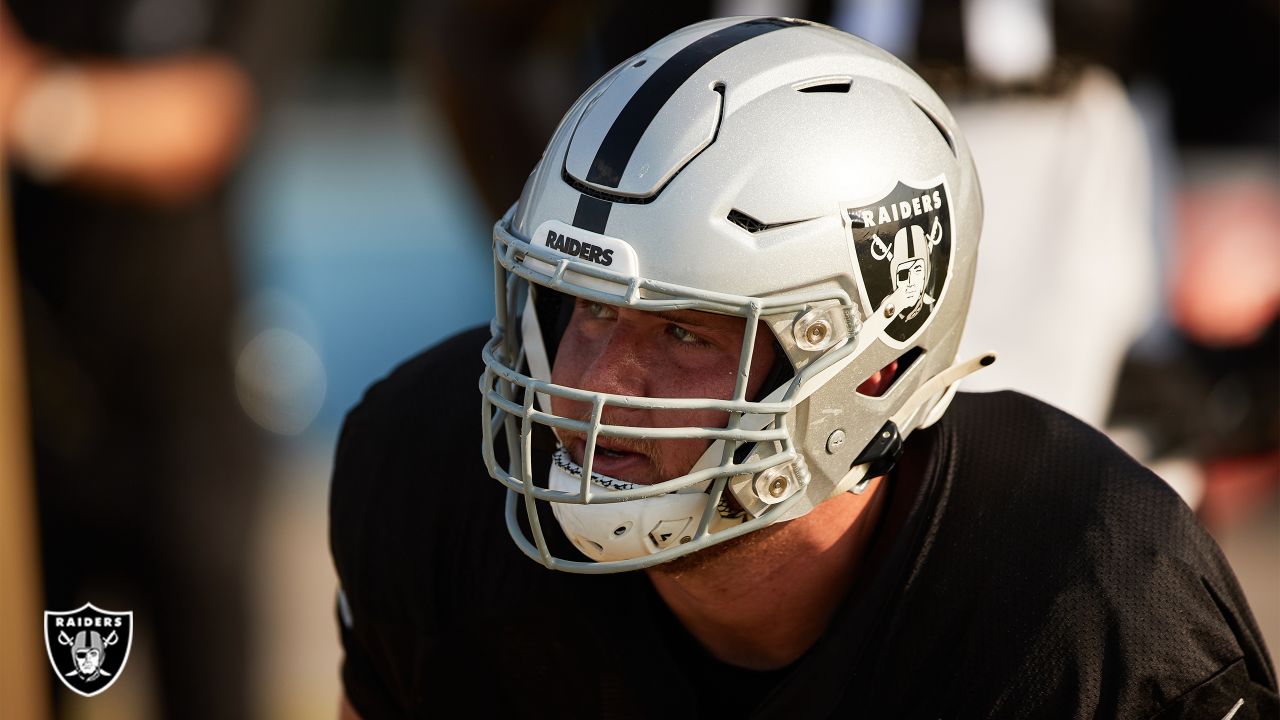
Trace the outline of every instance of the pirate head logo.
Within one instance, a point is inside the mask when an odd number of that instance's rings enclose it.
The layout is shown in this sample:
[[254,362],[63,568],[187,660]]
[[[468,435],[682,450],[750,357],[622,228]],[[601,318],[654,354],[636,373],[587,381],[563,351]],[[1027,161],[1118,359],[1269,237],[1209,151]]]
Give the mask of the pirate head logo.
[[851,240],[861,279],[864,306],[892,317],[885,329],[883,339],[894,347],[907,347],[923,329],[932,316],[935,305],[942,296],[951,273],[952,239],[952,219],[948,189],[944,181],[940,178],[920,188],[900,182],[889,194],[871,204],[845,204],[842,210],[851,233]]
[[118,678],[126,663],[131,646],[132,628],[132,612],[115,612],[105,611],[87,603],[77,610],[61,612],[45,612],[45,642],[49,659],[60,680],[71,690],[86,697],[94,696],[110,687]]
[[106,647],[118,643],[118,635],[114,630],[105,640],[97,630],[87,631],[81,630],[76,635],[74,640],[70,640],[64,630],[59,635],[59,643],[71,645],[72,655],[76,668],[73,672],[87,682],[93,682],[103,676],[104,671],[102,667]]

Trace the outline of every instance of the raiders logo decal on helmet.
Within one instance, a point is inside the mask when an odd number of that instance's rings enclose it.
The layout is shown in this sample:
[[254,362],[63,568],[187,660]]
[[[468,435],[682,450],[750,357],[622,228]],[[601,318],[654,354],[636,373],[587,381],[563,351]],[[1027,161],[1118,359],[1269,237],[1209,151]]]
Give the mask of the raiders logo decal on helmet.
[[883,331],[885,343],[898,347],[908,347],[931,320],[934,305],[941,299],[951,274],[952,240],[951,202],[945,181],[940,178],[919,188],[900,181],[889,194],[870,204],[847,204],[843,213],[849,227],[857,268],[862,278],[863,302],[869,307],[879,307],[882,301],[900,288],[905,289],[905,301],[901,307],[885,307],[892,319]]

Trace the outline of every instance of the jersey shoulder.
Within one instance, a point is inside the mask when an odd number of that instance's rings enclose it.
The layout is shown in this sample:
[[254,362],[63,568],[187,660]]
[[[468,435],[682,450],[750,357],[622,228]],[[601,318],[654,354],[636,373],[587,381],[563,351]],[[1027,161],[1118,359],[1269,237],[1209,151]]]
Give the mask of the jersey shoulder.
[[[462,331],[406,360],[368,388],[360,401],[348,414],[344,427],[377,425],[384,431],[404,427],[409,423],[426,423],[429,430],[446,430],[457,426],[457,411],[461,405],[478,407],[478,386],[483,367],[481,352],[490,335],[486,327],[474,327]],[[478,427],[478,423],[465,429],[472,430]],[[420,427],[411,429],[415,435]]]
[[1241,663],[1237,677],[1274,699],[1275,676],[1251,612],[1222,553],[1175,491],[1094,428],[1038,400],[1013,392],[959,395],[942,423],[938,473],[942,491],[930,529],[926,581],[931,587],[968,588],[968,620],[1000,628],[986,648],[1005,663],[1005,686],[990,689],[1011,706],[1047,700],[1094,707],[1103,715],[1132,716],[1157,710]]
[[[429,698],[428,679],[436,673],[427,664],[441,645],[441,629],[430,622],[439,614],[441,575],[461,577],[450,563],[462,536],[479,538],[472,553],[484,554],[490,543],[503,539],[500,528],[471,533],[472,525],[499,522],[500,485],[488,480],[481,461],[478,380],[483,366],[480,353],[489,333],[480,328],[464,331],[406,361],[371,386],[345,419],[336,452],[330,490],[329,527],[330,548],[339,579],[338,620],[344,655],[342,670],[344,693],[364,717],[416,715]],[[481,513],[474,504],[494,500],[495,508]]]
[[[348,597],[415,596],[412,586],[421,581],[437,546],[421,534],[459,512],[471,497],[498,484],[478,482],[476,475],[484,475],[480,454],[478,379],[482,370],[481,349],[489,334],[483,327],[464,331],[409,359],[371,386],[345,419],[335,455],[330,492],[330,544],[338,574]],[[365,587],[377,587],[378,593],[362,592]]]
[[[1165,542],[1169,528],[1196,528],[1196,521],[1183,501],[1162,480],[1112,442],[1106,435],[1076,418],[1041,401],[1013,391],[976,394],[960,393],[943,421],[947,439],[949,466],[944,468],[959,494],[952,501],[995,502],[1023,512],[1001,511],[996,519],[1015,524],[1034,519],[1034,528],[1044,528],[1046,523],[1069,532],[1089,524],[1123,517],[1130,522],[1114,529],[1121,535]],[[1052,504],[1054,512],[1046,514],[1044,506]]]

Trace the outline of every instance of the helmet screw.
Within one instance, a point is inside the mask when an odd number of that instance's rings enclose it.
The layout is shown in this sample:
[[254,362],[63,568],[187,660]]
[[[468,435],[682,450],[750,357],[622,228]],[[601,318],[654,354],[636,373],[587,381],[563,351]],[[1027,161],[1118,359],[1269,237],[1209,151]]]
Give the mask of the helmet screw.
[[828,314],[833,311],[829,308],[812,308],[795,320],[792,326],[792,332],[798,347],[802,350],[809,352],[818,352],[823,351],[840,339],[837,335],[837,328]]
[[781,497],[785,491],[787,486],[787,479],[783,476],[779,476],[772,481],[769,486],[769,492],[772,497]]
[[612,532],[616,536],[621,536],[626,533],[627,529],[626,526],[619,526]]
[[887,304],[884,310],[884,316],[887,318],[891,318],[895,313],[896,307],[892,304]]
[[680,544],[685,544],[691,542],[692,538],[689,536],[683,536],[680,540]]
[[826,449],[829,454],[836,454],[842,447],[846,439],[846,435],[843,429],[836,429],[829,437],[826,444]]
[[805,337],[812,345],[820,345],[826,338],[829,332],[829,328],[826,322],[819,321],[811,324],[805,331]]
[[792,478],[785,466],[769,468],[755,478],[753,488],[755,497],[766,505],[772,505],[783,501],[792,493]]

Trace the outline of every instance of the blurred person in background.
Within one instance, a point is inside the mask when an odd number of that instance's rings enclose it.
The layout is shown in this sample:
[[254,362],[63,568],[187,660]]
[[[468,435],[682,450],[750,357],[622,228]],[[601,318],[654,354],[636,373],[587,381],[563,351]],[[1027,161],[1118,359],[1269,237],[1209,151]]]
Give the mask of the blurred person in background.
[[[1265,513],[1276,523],[1280,470],[1280,64],[1280,5],[1256,0],[1241,0],[1210,7],[1200,3],[1164,3],[1150,41],[1151,75],[1162,80],[1156,99],[1168,144],[1177,152],[1167,159],[1167,214],[1171,225],[1162,236],[1165,274],[1160,298],[1166,310],[1159,324],[1128,356],[1109,422],[1127,428],[1132,450],[1147,459],[1181,491],[1214,534],[1226,533]],[[1187,38],[1232,38],[1206,53],[1187,53]],[[1221,101],[1209,101],[1209,91],[1218,92]]]
[[[5,0],[0,6],[0,137],[12,165],[11,190],[33,436],[45,603],[52,610],[70,610],[90,601],[110,608],[133,610],[152,654],[159,695],[155,705],[165,718],[249,717],[250,662],[246,575],[259,481],[257,439],[236,404],[231,371],[230,327],[236,294],[225,182],[247,141],[265,81],[276,77],[275,60],[288,55],[291,42],[264,33],[284,7],[249,15],[250,4],[229,0]],[[200,672],[191,672],[188,657],[192,647],[200,648]]]

